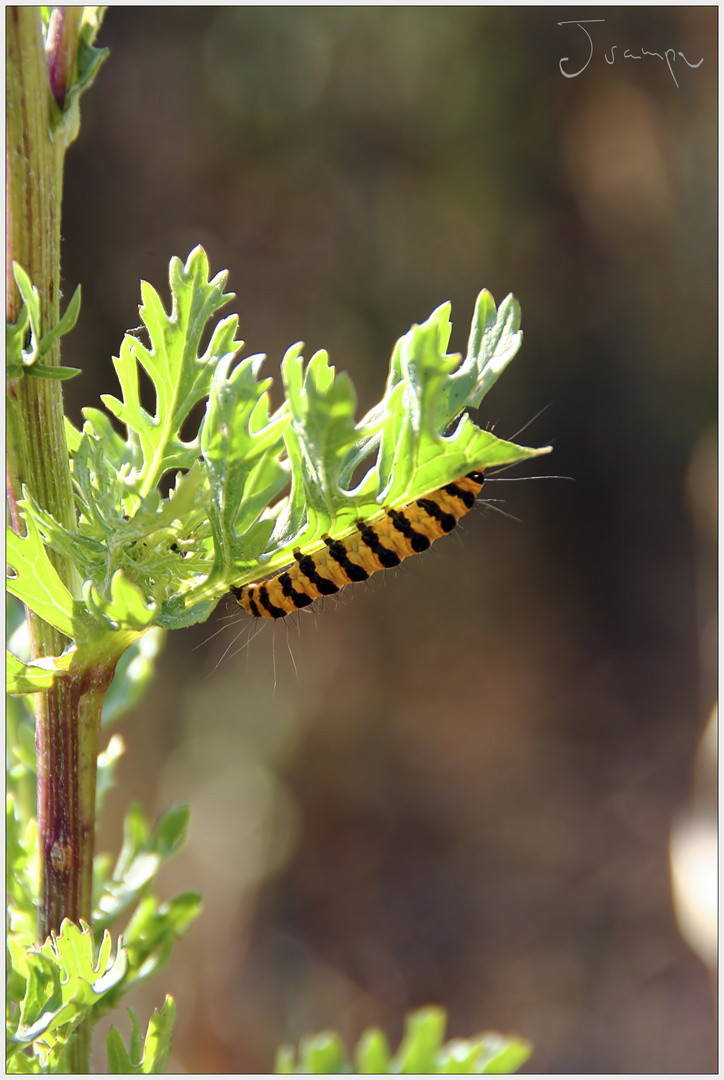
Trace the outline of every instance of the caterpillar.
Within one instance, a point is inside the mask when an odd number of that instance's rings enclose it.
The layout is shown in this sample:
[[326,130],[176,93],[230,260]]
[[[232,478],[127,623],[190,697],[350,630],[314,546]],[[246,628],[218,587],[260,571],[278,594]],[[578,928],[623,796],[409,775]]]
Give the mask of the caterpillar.
[[473,471],[398,510],[388,508],[384,517],[373,524],[357,521],[355,532],[341,540],[323,537],[325,547],[311,554],[304,554],[298,549],[293,553],[294,563],[287,569],[263,582],[231,587],[231,591],[242,608],[252,616],[278,619],[307,606],[319,597],[336,593],[348,584],[364,580],[379,570],[397,566],[407,556],[427,550],[436,539],[452,531],[462,516],[472,508],[483,485],[484,471]]

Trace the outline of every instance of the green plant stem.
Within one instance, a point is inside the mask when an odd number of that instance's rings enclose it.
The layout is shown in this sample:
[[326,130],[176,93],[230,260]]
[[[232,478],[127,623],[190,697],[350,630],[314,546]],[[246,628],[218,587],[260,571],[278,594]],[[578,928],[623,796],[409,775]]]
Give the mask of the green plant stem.
[[70,1040],[61,1060],[62,1070],[71,1074],[90,1073],[92,1024],[86,1020],[80,1024]]
[[[6,288],[8,321],[16,322],[22,302],[12,276],[12,260],[19,262],[40,292],[41,325],[46,331],[58,322],[60,294],[60,212],[64,150],[62,139],[53,140],[50,133],[52,97],[50,93],[39,10],[28,7],[7,8],[7,151]],[[11,380],[7,387],[8,450],[8,489],[13,525],[21,533],[17,504],[25,483],[37,500],[68,528],[76,524],[63,416],[62,389],[55,381],[26,378]],[[71,591],[77,592],[80,584],[69,561],[56,557],[56,567]],[[44,359],[50,365],[60,364],[60,348],[58,343]]]
[[[35,694],[40,874],[38,934],[40,942],[67,917],[90,922],[96,766],[100,709],[113,669],[101,668],[57,680],[49,691]],[[60,213],[64,148],[61,137],[51,138],[51,124],[54,108],[38,7],[10,7],[6,16],[8,109],[7,128],[7,317],[16,322],[21,302],[12,277],[12,260],[21,263],[40,293],[41,325],[47,332],[59,319]],[[76,524],[63,415],[62,388],[56,381],[25,377],[9,382],[7,397],[8,441],[7,486],[12,524],[17,532],[25,532],[18,506],[25,485],[39,504],[70,529]],[[61,633],[28,610],[27,614],[32,658],[58,655],[68,642]],[[69,41],[78,40],[72,29],[59,33],[63,54],[54,76],[66,87],[73,60],[69,53]],[[80,595],[80,579],[68,560],[57,556],[53,559],[60,577],[74,596]],[[73,1054],[73,1072],[87,1068],[87,1040],[79,1039]],[[59,365],[61,353],[57,344],[44,362]]]

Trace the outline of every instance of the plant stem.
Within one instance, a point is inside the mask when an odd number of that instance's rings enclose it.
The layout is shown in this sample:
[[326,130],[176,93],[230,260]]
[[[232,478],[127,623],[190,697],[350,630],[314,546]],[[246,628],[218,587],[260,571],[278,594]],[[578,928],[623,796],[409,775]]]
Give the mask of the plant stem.
[[[60,213],[64,148],[61,138],[54,142],[50,135],[52,97],[49,89],[39,9],[27,7],[7,8],[7,157],[6,288],[8,321],[16,321],[22,303],[12,276],[12,260],[20,263],[40,292],[41,326],[47,330],[58,322],[60,291]],[[67,527],[74,527],[75,516],[64,424],[61,386],[55,381],[24,377],[8,383],[8,486],[14,527],[20,532],[17,505],[24,483],[31,489],[37,501]],[[71,563],[55,557],[56,567],[67,585],[79,587]],[[59,343],[44,360],[53,366],[60,363]]]
[[[96,763],[100,708],[112,671],[105,668],[58,680],[50,690],[35,695],[40,873],[38,935],[40,942],[66,918],[90,920],[91,905]],[[16,260],[28,273],[40,294],[41,328],[46,332],[59,321],[60,217],[64,147],[62,137],[51,137],[54,104],[46,62],[40,13],[37,7],[7,8],[7,274],[7,317],[16,322],[21,302],[12,277],[12,260]],[[25,532],[18,505],[25,485],[37,502],[67,528],[76,527],[60,382],[25,376],[9,382],[7,396],[8,441],[7,484],[12,526],[21,534]],[[59,655],[68,642],[65,636],[27,609],[32,658]],[[62,57],[47,56],[57,86],[67,87],[74,60],[69,53],[77,38],[77,19],[73,16],[66,25],[61,17],[58,33]],[[70,560],[51,555],[61,578],[74,596],[80,595],[80,580]],[[43,359],[47,364],[60,364],[59,345]],[[82,1071],[88,1060],[75,1054],[74,1071]]]

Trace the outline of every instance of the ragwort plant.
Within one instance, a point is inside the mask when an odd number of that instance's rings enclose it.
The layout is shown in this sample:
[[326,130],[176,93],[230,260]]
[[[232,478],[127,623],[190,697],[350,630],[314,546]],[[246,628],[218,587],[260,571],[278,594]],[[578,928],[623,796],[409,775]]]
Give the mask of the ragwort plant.
[[[236,315],[218,316],[231,299],[224,272],[212,277],[202,248],[170,263],[170,309],[148,282],[141,285],[143,335],[128,332],[114,361],[121,396],[103,395],[106,411],[88,406],[80,432],[62,414],[62,381],[79,373],[60,364],[60,341],[79,318],[80,288],[59,316],[59,233],[63,154],[79,129],[78,101],[106,55],[93,46],[103,8],[8,9],[8,254],[15,282],[8,291],[8,591],[25,605],[25,620],[16,617],[8,654],[8,1060],[8,1072],[88,1072],[92,1024],[133,988],[157,972],[199,912],[200,897],[191,891],[163,902],[154,892],[155,874],[184,841],[189,810],[173,806],[151,827],[139,805],[128,809],[119,857],[94,856],[95,824],[124,745],[117,734],[100,750],[100,731],[134,705],[148,685],[165,633],[206,619],[225,592],[289,565],[295,549],[314,554],[325,538],[343,539],[355,529],[468,473],[546,452],[500,440],[476,426],[465,410],[477,406],[521,345],[518,304],[509,296],[498,308],[485,290],[477,300],[466,358],[446,353],[451,327],[447,303],[397,341],[382,401],[359,421],[350,378],[335,371],[322,350],[305,363],[300,343],[288,350],[281,364],[284,404],[272,412],[261,355],[241,358]],[[354,1055],[358,1072],[452,1071],[512,1071],[528,1055],[526,1044],[493,1036],[443,1046],[444,1014],[433,1009],[409,1018],[406,1039],[393,1059],[380,1032],[367,1033]],[[134,1013],[129,1046],[113,1026],[107,1038],[108,1070],[117,1073],[164,1071],[176,1007],[169,996],[143,1032]],[[336,1036],[326,1034],[304,1041],[298,1062],[291,1048],[279,1051],[278,1071],[353,1071]],[[154,385],[155,413],[144,409],[138,387],[141,368]],[[191,412],[202,401],[206,410],[194,434],[188,431]]]

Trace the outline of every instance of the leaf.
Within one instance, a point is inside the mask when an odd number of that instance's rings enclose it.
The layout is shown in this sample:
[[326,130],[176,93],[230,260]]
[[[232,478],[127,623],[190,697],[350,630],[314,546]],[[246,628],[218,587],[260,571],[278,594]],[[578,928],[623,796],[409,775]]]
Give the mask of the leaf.
[[[108,638],[102,662],[115,662],[123,648],[150,626],[174,628],[204,620],[227,589],[273,574],[290,563],[297,547],[310,554],[322,548],[325,535],[336,541],[350,535],[359,519],[371,523],[473,470],[506,464],[549,451],[515,445],[479,428],[463,410],[476,407],[521,346],[520,311],[512,296],[497,308],[486,290],[477,299],[467,356],[449,355],[450,304],[441,305],[426,321],[411,328],[394,346],[384,397],[364,418],[356,420],[356,395],[347,374],[337,373],[322,350],[305,364],[300,343],[288,350],[281,365],[286,401],[275,413],[270,409],[269,379],[260,377],[262,355],[236,360],[242,343],[236,339],[237,317],[231,316],[209,325],[229,299],[224,272],[211,279],[206,254],[197,246],[183,265],[176,257],[170,263],[171,312],[150,285],[142,283],[142,317],[148,341],[127,333],[115,363],[121,397],[105,396],[102,401],[126,430],[123,436],[101,410],[85,408],[83,432],[67,424],[78,516],[76,529],[65,528],[27,497],[23,505],[45,544],[75,564],[85,584],[75,614],[85,614],[86,643],[101,630]],[[141,403],[140,369],[151,379],[156,404],[148,412]],[[197,431],[191,426],[192,411],[207,396],[206,413]],[[29,323],[35,319],[32,286],[27,286]],[[115,648],[112,637],[121,632],[128,637]],[[202,353],[201,342],[210,333],[209,344]]]
[[[6,377],[15,378],[24,374],[54,380],[66,380],[80,373],[81,369],[41,364],[41,360],[54,346],[60,338],[71,330],[77,321],[80,312],[81,294],[80,286],[77,287],[58,323],[41,336],[40,305],[40,295],[26,272],[17,262],[13,262],[13,275],[23,302],[17,322],[8,326],[6,343],[7,347]],[[23,347],[28,327],[30,331],[29,348]]]
[[153,851],[149,844],[150,829],[140,804],[133,802],[125,814],[123,844],[111,879],[106,885],[93,916],[94,926],[106,928],[123,911],[132,905],[155,875],[162,862],[158,853]]
[[18,377],[24,373],[23,356],[23,347],[25,342],[29,324],[29,318],[27,306],[22,304],[17,321],[6,325],[6,379]]
[[47,1071],[43,1069],[39,1059],[34,1056],[30,1056],[22,1052],[16,1052],[6,1063],[7,1075],[32,1074],[41,1074]]
[[324,1032],[303,1040],[300,1049],[301,1064],[304,1071],[311,1074],[338,1074],[347,1071],[344,1045],[338,1035],[333,1032]]
[[186,841],[190,814],[188,806],[183,805],[177,805],[169,808],[162,816],[153,831],[150,842],[163,860],[175,854]]
[[291,1074],[295,1073],[296,1056],[293,1047],[288,1044],[284,1044],[278,1048],[275,1060],[274,1074]]
[[20,667],[16,657],[9,662],[13,693],[35,693],[47,680],[43,673],[74,674],[98,665],[106,665],[112,670],[121,654],[154,618],[156,609],[155,600],[147,601],[137,586],[125,579],[120,570],[110,581],[110,597],[101,595],[90,580],[85,582],[82,591],[85,603],[74,602],[52,563],[33,515],[25,499],[27,534],[19,537],[11,528],[7,530],[7,565],[10,572],[5,583],[8,591],[26,604],[38,615],[77,643],[78,648],[66,648],[60,657],[52,657]]
[[12,360],[19,360],[22,366],[26,368],[32,365],[38,357],[38,349],[41,338],[40,313],[40,295],[37,289],[32,283],[28,274],[17,262],[13,261],[13,276],[22,300],[26,318],[26,323],[30,329],[30,346],[29,350],[21,349],[21,357],[13,357]]
[[[354,1054],[357,1074],[479,1074],[491,1072],[504,1073],[516,1071],[529,1057],[532,1049],[530,1043],[517,1038],[488,1033],[471,1040],[454,1039],[443,1045],[446,1021],[444,1009],[429,1007],[407,1015],[405,1033],[400,1047],[391,1061],[387,1039],[378,1028],[370,1028],[362,1035]],[[352,1071],[347,1064],[344,1047],[338,1035],[333,1032],[324,1032],[316,1036],[307,1036],[301,1040],[298,1065],[293,1046],[285,1045],[278,1049],[275,1066],[276,1073],[309,1073],[326,1074]]]
[[82,369],[72,367],[57,365],[47,365],[37,361],[23,373],[29,376],[46,379],[53,381],[66,381],[80,374]]
[[26,993],[21,1005],[19,1021],[9,1040],[11,1051],[35,1043],[42,1064],[54,1067],[57,1063],[60,1051],[74,1030],[99,1000],[123,979],[127,965],[127,957],[119,939],[114,957],[110,935],[105,932],[97,954],[90,928],[83,922],[78,926],[64,918],[58,935],[53,933],[43,945],[26,953],[27,979]]
[[59,657],[40,658],[27,664],[24,663],[8,651],[6,655],[7,664],[6,669],[6,692],[10,694],[32,694],[48,688],[52,685],[58,674],[68,671],[74,655],[75,649],[69,649]]
[[[477,299],[470,334],[466,359],[451,378],[450,385],[455,388],[476,407],[520,348],[523,336],[520,327],[520,306],[512,295],[507,296],[496,312],[494,299],[488,290],[482,290]],[[456,395],[451,394],[446,403],[449,418],[457,414]],[[473,376],[473,386],[469,390],[467,382]]]
[[131,1051],[127,1051],[120,1034],[115,1026],[110,1027],[106,1041],[108,1056],[109,1074],[131,1074],[135,1073],[150,1074],[161,1073],[165,1071],[171,1049],[171,1038],[176,1012],[175,1001],[167,995],[161,1011],[155,1010],[149,1022],[145,1038],[141,1041],[139,1021],[136,1014],[132,1009],[127,1010],[132,1022]]
[[108,628],[113,631],[124,629],[141,632],[151,625],[157,613],[157,604],[153,599],[147,600],[141,589],[126,577],[123,571],[119,569],[112,576],[108,596],[101,594],[90,579],[83,584],[83,597],[88,611],[100,622],[104,622]]
[[93,44],[101,25],[106,6],[83,6],[73,76],[65,98],[63,110],[59,112],[52,126],[53,137],[57,140],[62,140],[64,146],[68,147],[77,136],[80,124],[79,98],[94,82],[101,65],[110,54],[109,48],[95,48]]
[[35,718],[32,708],[32,703],[27,696],[9,696],[6,700],[6,739],[7,755],[6,764],[7,792],[14,800],[19,819],[25,827],[35,813],[37,760],[35,737]]
[[[123,845],[111,878],[105,884],[104,890],[98,899],[93,918],[95,926],[105,928],[125,910],[134,904],[147,890],[164,861],[176,853],[185,841],[188,827],[189,811],[186,806],[173,806],[163,814],[152,831],[139,803],[133,803],[128,809],[124,822],[124,836]],[[128,929],[125,935],[127,945],[131,940]]]
[[[169,469],[190,468],[199,450],[198,438],[184,442],[178,433],[194,405],[208,394],[217,359],[224,354],[237,352],[242,343],[234,340],[238,319],[232,316],[219,323],[204,354],[198,355],[201,337],[209,318],[234,296],[223,292],[228,275],[224,271],[210,281],[208,261],[204,250],[197,246],[184,265],[175,257],[170,263],[170,281],[173,303],[171,315],[167,315],[157,292],[146,282],[142,282],[141,318],[149,334],[150,349],[130,334],[125,335],[120,357],[113,360],[123,393],[123,402],[109,394],[101,397],[105,405],[137,439],[141,454],[141,464],[135,475],[128,478],[141,496],[149,495]],[[137,365],[143,368],[152,381],[156,394],[156,413],[152,416],[142,408]]]
[[[93,464],[99,477],[116,479],[119,475],[128,471],[130,467],[140,465],[140,454],[135,443],[125,441],[114,428],[108,416],[100,410],[92,407],[85,407],[82,411],[86,422],[84,430],[95,443],[99,453],[93,455]],[[73,429],[74,433],[69,442],[69,448],[73,442],[73,454],[77,453],[82,435]],[[76,463],[74,458],[74,473]]]
[[196,892],[185,892],[160,905],[154,896],[146,896],[140,903],[123,934],[124,945],[128,954],[128,968],[126,978],[102,1002],[96,1012],[97,1016],[114,1007],[123,995],[149,979],[167,964],[176,941],[186,933],[200,912],[201,898]]
[[516,1072],[529,1058],[533,1049],[531,1043],[513,1036],[507,1037],[492,1033],[488,1033],[482,1036],[483,1049],[479,1063],[483,1066],[480,1071],[487,1073],[507,1074]]
[[392,1071],[405,1074],[431,1073],[436,1071],[436,1056],[442,1045],[447,1019],[443,1009],[432,1008],[423,1009],[409,1015],[406,1020],[403,1040],[392,1062]]
[[25,928],[30,930],[30,941],[34,935],[37,906],[37,826],[33,818],[24,825],[13,795],[8,794],[6,798],[6,853],[7,891],[9,902],[9,912],[12,931],[16,934]]
[[91,86],[101,65],[110,53],[110,49],[104,48],[99,49],[92,46],[100,29],[106,10],[106,6],[84,6],[79,35],[79,47],[74,81],[68,93],[80,95]]
[[356,1071],[361,1074],[383,1074],[389,1072],[390,1056],[389,1045],[383,1032],[376,1028],[370,1028],[362,1036],[355,1051]]
[[98,555],[103,552],[103,547],[96,539],[76,533],[59,524],[51,514],[39,506],[29,492],[25,489],[25,498],[18,503],[27,517],[37,525],[44,543],[55,552],[71,560],[78,570],[81,577],[85,578],[91,573],[98,560]]
[[[60,338],[70,332],[74,327],[80,314],[81,298],[81,286],[78,284],[62,316],[56,325],[41,338],[38,348],[38,358],[40,359],[49,352]],[[65,372],[80,373],[80,369],[65,368]],[[64,378],[71,377],[67,373]]]
[[209,510],[216,555],[212,578],[224,580],[233,566],[244,560],[253,565],[268,539],[273,525],[273,519],[252,530],[253,525],[288,481],[288,470],[282,464],[283,432],[289,421],[287,411],[281,410],[270,418],[268,389],[271,379],[258,380],[258,375],[263,356],[252,356],[242,361],[230,372],[233,356],[227,356],[219,365],[214,375],[201,434],[201,450],[208,469],[212,497]]
[[27,532],[24,538],[7,528],[6,553],[7,566],[13,573],[7,580],[7,589],[47,622],[69,637],[73,637],[75,612],[73,600],[68,590],[62,582],[46,551],[35,523],[30,516],[26,516],[25,521]]
[[[267,526],[270,540],[251,567],[247,557],[253,549],[242,535],[237,543],[224,536],[237,570],[236,586],[289,564],[296,547],[311,552],[320,548],[326,534],[337,540],[351,533],[357,520],[373,521],[382,516],[386,507],[402,507],[470,471],[508,463],[547,452],[507,442],[477,427],[461,409],[478,404],[520,345],[519,310],[513,297],[506,298],[497,313],[490,293],[479,296],[468,357],[448,356],[445,351],[451,332],[449,305],[441,305],[425,323],[414,327],[395,345],[385,396],[359,423],[355,423],[356,394],[346,374],[336,374],[325,352],[316,353],[305,369],[299,344],[288,351],[281,366],[290,415],[284,434],[291,474],[291,490],[287,499],[267,509],[254,527]],[[354,472],[366,458],[370,462],[366,474],[353,490],[349,485]]]

